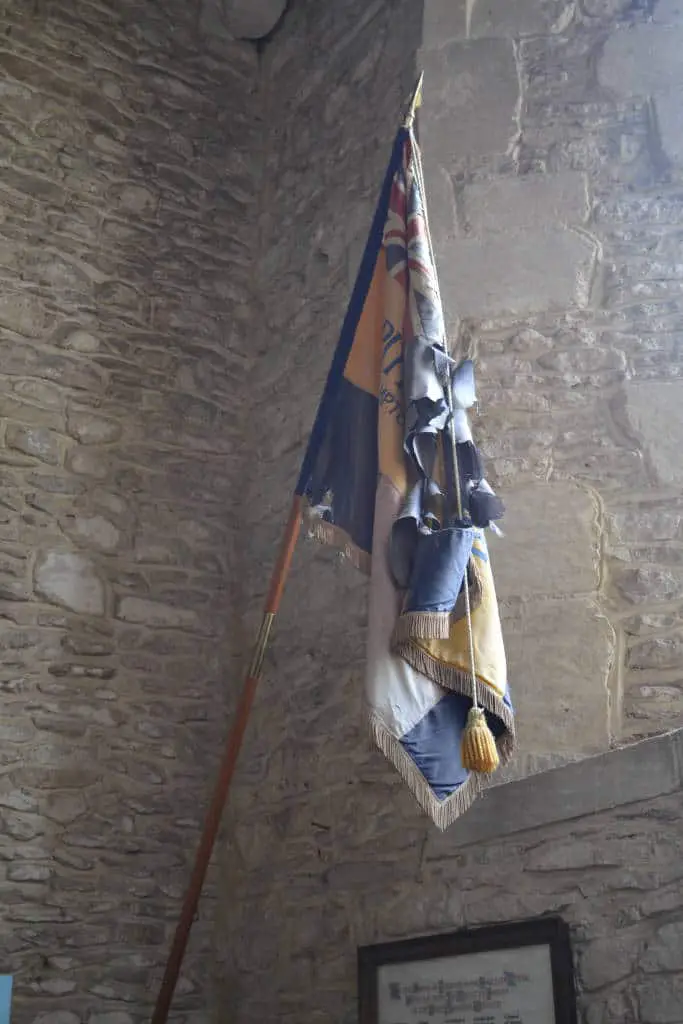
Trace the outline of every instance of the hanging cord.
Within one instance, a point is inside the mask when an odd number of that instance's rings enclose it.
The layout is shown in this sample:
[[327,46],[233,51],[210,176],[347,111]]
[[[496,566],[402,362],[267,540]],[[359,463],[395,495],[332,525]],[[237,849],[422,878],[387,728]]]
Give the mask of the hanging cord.
[[[449,433],[453,454],[456,501],[456,510],[459,521],[463,521],[464,515],[456,438],[454,426],[454,401],[450,371],[445,386],[446,396],[450,414]],[[469,649],[469,661],[472,689],[472,707],[478,710],[478,682],[476,673],[474,640],[472,622],[468,570],[469,566],[465,567],[463,586]],[[439,306],[443,310],[432,241],[427,212],[426,203],[423,201],[423,214],[437,301]],[[411,124],[410,129],[410,139],[413,152],[417,180],[423,199],[426,195],[424,177],[420,150]],[[442,340],[443,347],[448,352],[447,340],[444,333]]]
[[[474,708],[478,708],[478,683],[475,665],[475,658],[474,641],[471,612],[469,581],[469,565],[467,565],[464,572],[463,585],[469,649],[469,655],[472,686],[472,700]],[[455,468],[456,504],[458,517],[462,522],[463,516],[460,474],[458,465],[457,444],[455,437],[453,419],[453,399],[450,375],[447,388],[449,399],[449,404],[451,412],[451,419],[449,432],[452,446]]]

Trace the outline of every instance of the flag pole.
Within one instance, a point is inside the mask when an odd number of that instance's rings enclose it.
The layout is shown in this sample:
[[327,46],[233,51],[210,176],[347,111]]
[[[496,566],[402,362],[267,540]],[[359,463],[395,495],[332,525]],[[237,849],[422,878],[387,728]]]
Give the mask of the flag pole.
[[168,1015],[211,856],[220,825],[223,810],[226,804],[256,691],[261,677],[264,659],[273,622],[277,613],[299,535],[302,518],[302,499],[297,494],[293,500],[265,601],[262,621],[255,643],[251,661],[243,686],[235,716],[231,727],[197,851],[194,866],[171,947],[152,1019],[152,1024],[166,1024]]
[[412,128],[415,119],[416,113],[422,103],[422,95],[424,76],[424,71],[421,71],[413,91],[406,113],[404,123],[405,127]]
[[[281,542],[279,554],[271,579],[265,602],[263,617],[254,647],[251,663],[244,682],[238,705],[228,738],[198,847],[193,869],[170,950],[152,1018],[151,1024],[167,1024],[167,1019],[211,856],[230,789],[258,684],[261,677],[264,659],[273,623],[279,607],[301,527],[304,501],[297,488]],[[409,102],[403,123],[405,127],[412,127],[417,109],[421,105],[424,74],[420,73]],[[302,470],[302,478],[320,438],[315,424]],[[335,372],[334,361],[330,376]]]

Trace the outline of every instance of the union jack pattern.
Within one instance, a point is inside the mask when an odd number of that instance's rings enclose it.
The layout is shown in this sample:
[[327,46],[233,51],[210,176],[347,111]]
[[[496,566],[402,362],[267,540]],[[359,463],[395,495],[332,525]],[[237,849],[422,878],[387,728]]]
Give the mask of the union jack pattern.
[[[409,305],[412,336],[423,338],[427,343],[445,347],[445,329],[435,267],[430,245],[422,181],[414,159],[412,141],[409,137],[404,143],[402,163],[394,178],[384,236],[384,244],[388,274],[406,291]],[[404,327],[406,341],[411,341],[407,323]]]

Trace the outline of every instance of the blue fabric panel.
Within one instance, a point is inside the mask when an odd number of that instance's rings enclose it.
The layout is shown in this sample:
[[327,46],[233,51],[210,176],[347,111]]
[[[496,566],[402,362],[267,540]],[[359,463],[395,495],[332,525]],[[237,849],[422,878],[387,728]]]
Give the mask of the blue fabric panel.
[[312,469],[306,492],[313,506],[324,504],[328,490],[332,496],[331,503],[323,515],[323,519],[342,529],[361,550],[371,554],[378,471],[378,399],[342,377],[328,415],[328,425]]
[[437,612],[452,611],[456,604],[463,582],[465,571],[471,554],[474,537],[472,529],[448,528],[429,533],[419,533],[417,540],[410,588],[404,607],[404,612]]
[[383,238],[393,181],[396,172],[401,166],[404,143],[408,137],[408,131],[401,126],[396,136],[366,246],[333,359],[304,458],[295,493],[300,496],[308,494],[320,448],[323,444],[325,435],[331,428],[330,420],[337,392],[343,378],[343,374],[374,273]]
[[[469,774],[462,764],[461,755],[461,740],[472,701],[468,697],[455,693],[448,693],[399,741],[423,775],[438,799],[445,800],[467,780]],[[503,733],[504,727],[501,721],[487,712],[485,716],[496,739]]]

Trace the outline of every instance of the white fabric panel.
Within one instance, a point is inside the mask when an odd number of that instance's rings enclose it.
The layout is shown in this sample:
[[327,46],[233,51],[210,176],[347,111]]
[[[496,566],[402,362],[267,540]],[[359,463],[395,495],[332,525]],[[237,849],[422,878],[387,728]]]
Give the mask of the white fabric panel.
[[390,652],[390,638],[400,610],[400,596],[395,589],[389,572],[387,555],[390,530],[400,507],[400,495],[388,478],[380,476],[377,492],[373,541],[367,657],[366,694],[369,710],[379,716],[389,731],[398,738],[413,728],[438,702],[444,695],[442,688]]

